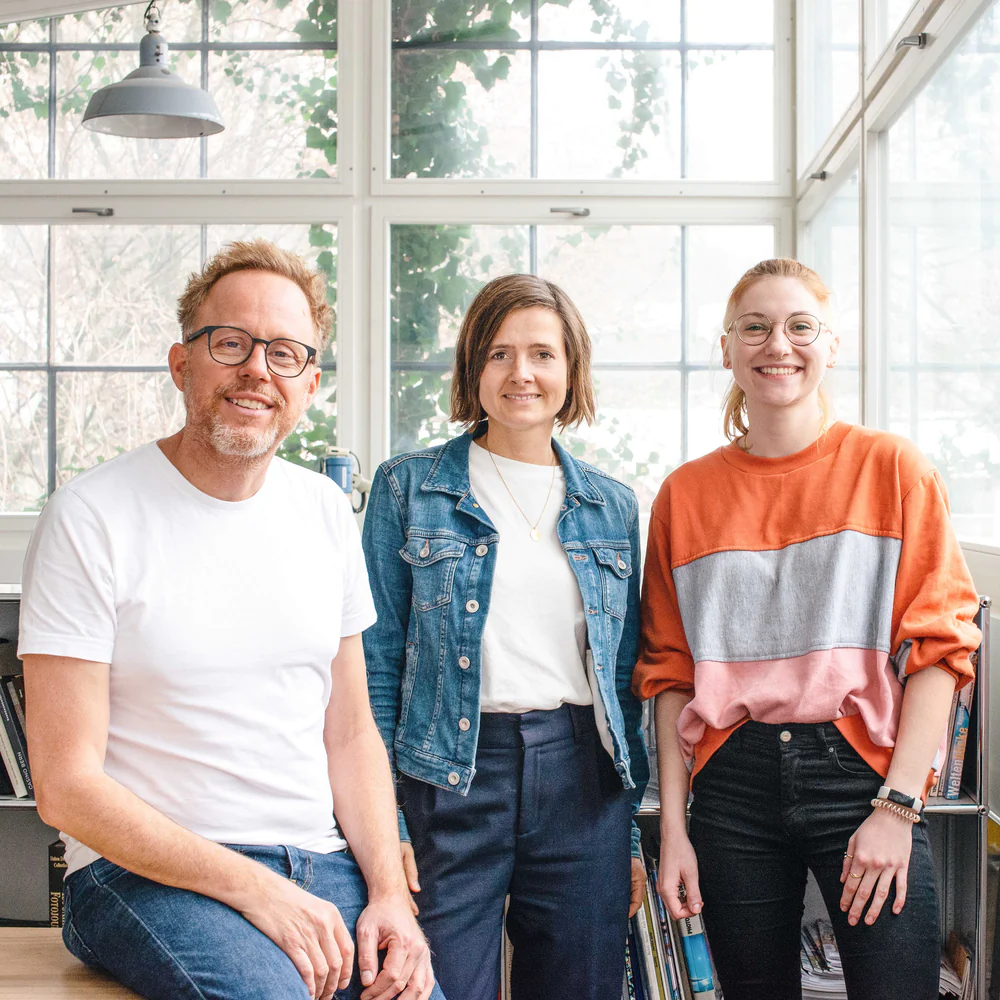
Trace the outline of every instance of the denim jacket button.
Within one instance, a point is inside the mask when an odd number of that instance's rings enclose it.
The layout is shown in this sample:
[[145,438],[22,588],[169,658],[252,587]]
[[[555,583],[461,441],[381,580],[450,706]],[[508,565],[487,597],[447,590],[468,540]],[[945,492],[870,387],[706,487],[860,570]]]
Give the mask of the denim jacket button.
[[488,546],[485,544],[481,544],[476,547],[475,551],[476,555],[480,557],[485,556],[488,552]]
[[618,569],[625,570],[626,568],[626,563],[620,557],[617,562]]
[[479,608],[479,602],[473,599],[467,602],[466,607],[467,612],[472,613],[476,613]]
[[464,717],[459,720],[458,724],[460,731],[466,732],[470,729],[471,725],[470,720]]
[[470,666],[471,660],[466,656],[461,656],[458,660],[459,667],[463,670],[467,670]]
[[456,772],[449,772],[447,779],[449,784],[453,786],[459,784],[460,780],[460,775]]

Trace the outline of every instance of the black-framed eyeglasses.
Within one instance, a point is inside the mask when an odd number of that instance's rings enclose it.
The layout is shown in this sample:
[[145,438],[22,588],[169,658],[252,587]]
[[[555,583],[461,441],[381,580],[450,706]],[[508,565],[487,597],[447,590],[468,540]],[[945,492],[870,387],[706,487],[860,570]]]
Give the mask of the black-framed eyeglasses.
[[813,343],[826,325],[814,315],[806,312],[800,312],[787,317],[783,324],[774,324],[766,315],[759,313],[747,313],[734,320],[730,325],[728,333],[735,331],[739,339],[749,346],[759,346],[767,340],[776,325],[782,326],[787,339],[795,346],[807,346]]
[[257,344],[264,345],[265,362],[269,370],[277,376],[288,378],[299,376],[317,355],[317,348],[288,338],[269,340],[253,337],[249,332],[239,328],[224,326],[206,326],[194,332],[187,338],[186,343],[190,343],[200,336],[207,334],[209,355],[217,362],[229,366],[239,366],[248,360]]

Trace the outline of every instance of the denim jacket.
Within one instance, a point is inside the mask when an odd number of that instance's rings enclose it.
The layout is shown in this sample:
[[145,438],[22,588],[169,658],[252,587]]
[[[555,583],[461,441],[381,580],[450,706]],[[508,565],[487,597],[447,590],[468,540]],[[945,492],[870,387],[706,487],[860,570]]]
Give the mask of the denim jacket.
[[[374,476],[363,532],[363,548],[379,620],[363,634],[371,705],[394,769],[447,790],[467,794],[474,776],[479,728],[482,636],[489,607],[499,534],[470,491],[469,450],[474,435],[468,432],[442,445],[388,459]],[[632,490],[606,474],[575,459],[553,441],[567,484],[557,531],[579,585],[586,616],[592,687],[596,686],[594,710],[616,770],[637,811],[650,775],[641,728],[641,705],[630,689],[638,647],[640,554],[637,500]],[[638,829],[633,821],[632,854],[639,857]],[[401,810],[400,837],[409,839]]]

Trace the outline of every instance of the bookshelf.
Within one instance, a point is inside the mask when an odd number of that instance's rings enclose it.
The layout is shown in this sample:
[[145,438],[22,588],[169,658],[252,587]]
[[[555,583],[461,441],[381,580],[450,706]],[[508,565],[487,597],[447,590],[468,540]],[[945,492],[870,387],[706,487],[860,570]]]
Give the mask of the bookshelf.
[[[990,667],[990,598],[982,597],[976,622],[984,635],[979,653],[979,666],[970,714],[969,733],[960,796],[954,800],[938,797],[929,798],[926,809],[937,875],[940,904],[940,938],[943,945],[950,931],[956,930],[971,948],[974,962],[974,1000],[987,1000],[987,911],[989,744]],[[638,812],[644,838],[648,835],[658,845],[659,833],[655,819],[659,814],[658,789],[649,789]],[[812,885],[812,899],[820,899],[818,888]],[[807,903],[807,919],[815,919]]]

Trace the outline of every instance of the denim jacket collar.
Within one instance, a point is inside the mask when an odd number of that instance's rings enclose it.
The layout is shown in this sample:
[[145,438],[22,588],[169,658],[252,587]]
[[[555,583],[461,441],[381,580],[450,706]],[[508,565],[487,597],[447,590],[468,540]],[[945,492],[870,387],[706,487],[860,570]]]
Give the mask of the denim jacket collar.
[[[472,431],[460,435],[447,442],[441,449],[421,487],[422,491],[437,491],[463,497],[470,492],[469,467],[469,450],[474,439],[485,432],[485,426],[481,424]],[[562,445],[553,439],[552,443],[565,476],[567,497],[582,499],[601,506],[606,506],[605,498],[587,469],[572,458]]]

